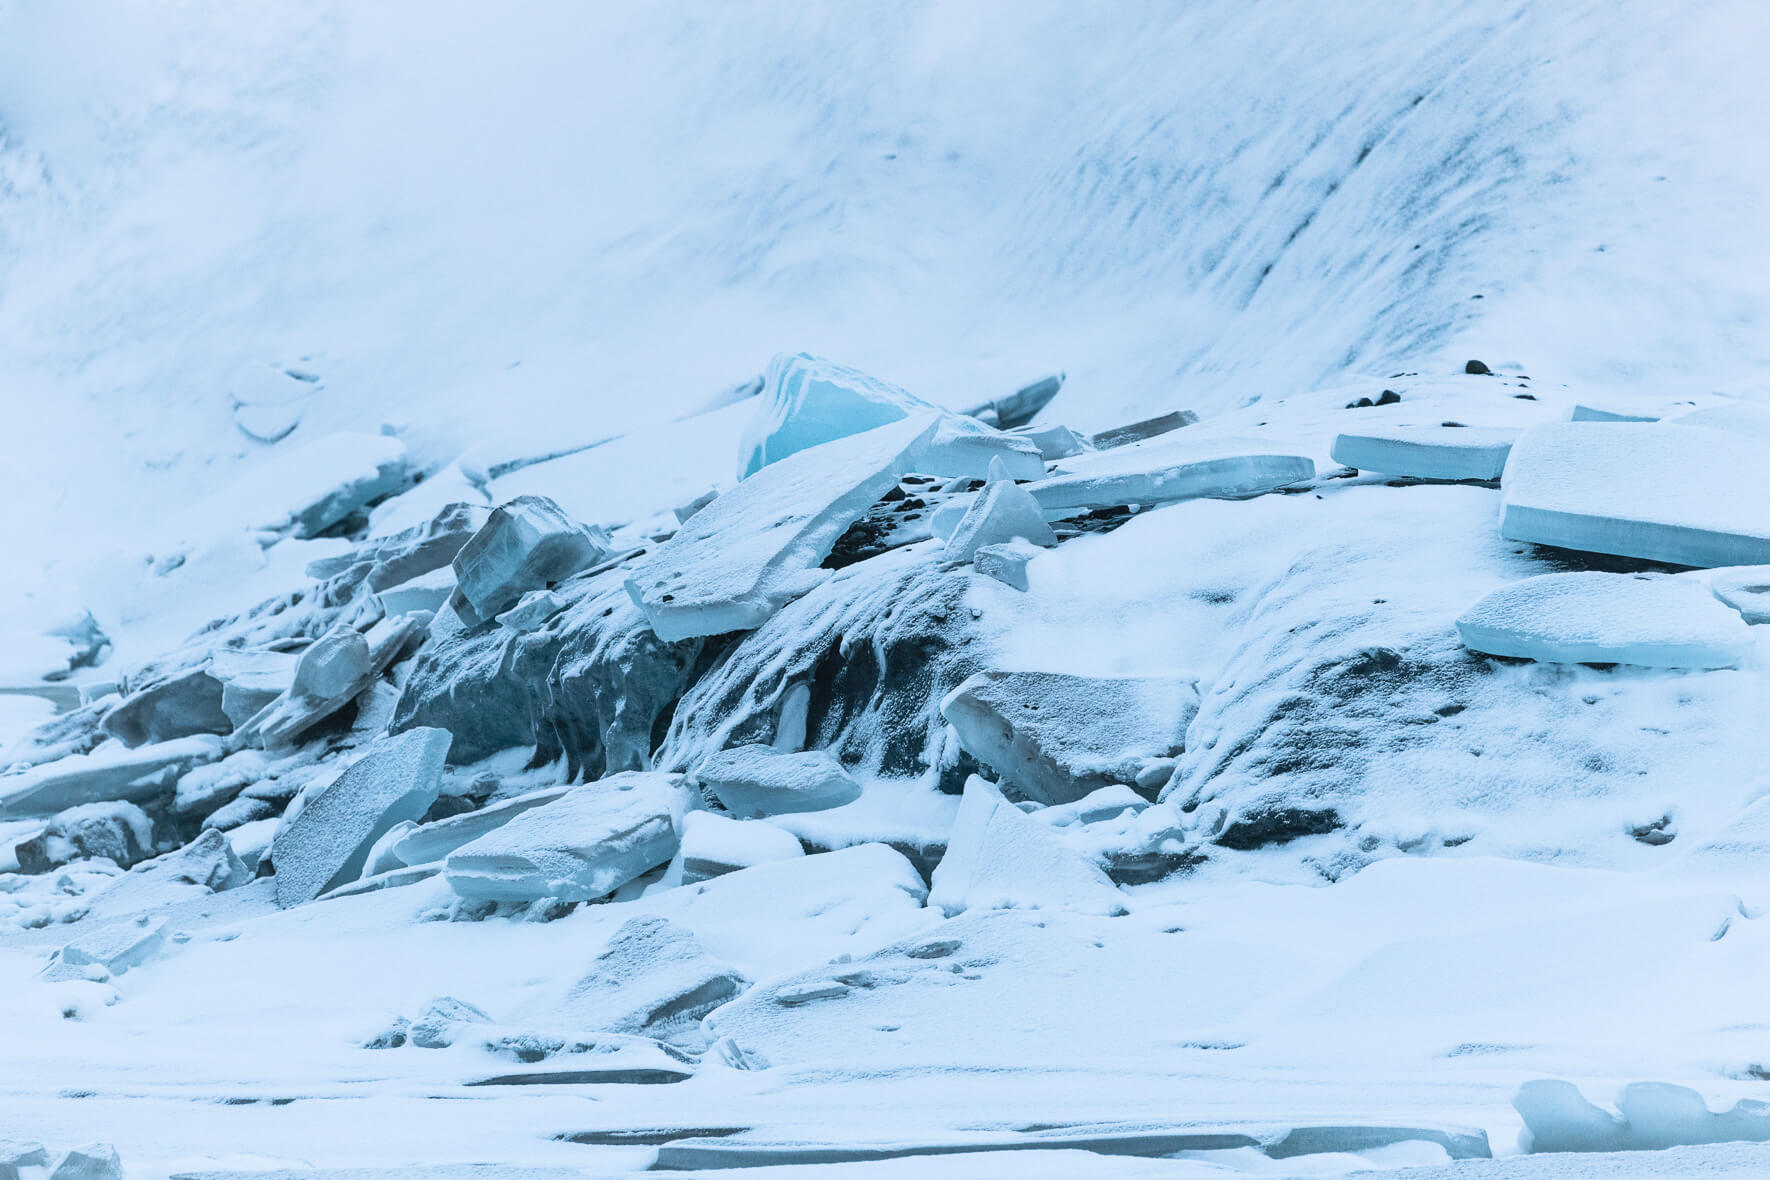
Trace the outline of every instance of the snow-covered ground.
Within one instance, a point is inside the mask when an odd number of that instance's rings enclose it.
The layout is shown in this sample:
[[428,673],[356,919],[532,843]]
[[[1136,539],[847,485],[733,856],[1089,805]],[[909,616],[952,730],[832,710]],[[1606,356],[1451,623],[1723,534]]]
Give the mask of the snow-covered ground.
[[[869,11],[796,5],[0,4],[0,552],[0,1139],[115,1143],[131,1180],[190,1171],[519,1165],[598,1174],[727,1166],[760,1176],[1758,1176],[1770,1142],[1765,872],[1766,644],[1770,486],[1758,475],[1770,382],[1769,10],[1752,3],[916,3]],[[1068,380],[1037,421],[1089,434],[1184,408],[1202,420],[1129,445],[1047,455],[955,415],[1060,371]],[[1497,479],[1438,479],[1393,438],[1456,447],[1522,456]],[[833,359],[836,392],[783,394],[778,352]],[[548,496],[571,518],[548,551],[522,515],[486,512],[519,496]],[[451,767],[440,779],[385,736],[422,726],[448,731]],[[945,536],[1023,540],[954,565]],[[999,679],[966,718],[950,702],[977,675]],[[474,553],[476,602],[443,600]],[[1336,465],[1360,437],[1384,472]],[[1648,422],[1552,427],[1596,409]]]

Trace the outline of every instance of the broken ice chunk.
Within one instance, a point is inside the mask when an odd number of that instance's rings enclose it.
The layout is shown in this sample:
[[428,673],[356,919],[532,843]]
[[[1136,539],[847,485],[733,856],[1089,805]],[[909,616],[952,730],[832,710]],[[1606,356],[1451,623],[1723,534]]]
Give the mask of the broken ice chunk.
[[929,904],[941,908],[949,917],[969,909],[1044,908],[1109,915],[1125,913],[1124,900],[1103,870],[1063,843],[1048,826],[1037,822],[1006,801],[994,785],[974,775],[967,782],[946,851],[933,873]]
[[799,839],[789,832],[764,822],[740,820],[704,811],[686,814],[678,859],[682,884],[691,884],[759,864],[805,856]]
[[378,592],[375,596],[384,612],[389,616],[424,611],[437,612],[448,602],[456,587],[453,569],[446,565],[441,568]]
[[76,973],[85,968],[102,968],[106,977],[122,974],[144,962],[164,946],[166,922],[144,916],[136,921],[111,924],[81,935],[61,948],[43,972],[46,978],[72,977],[91,978],[88,974]]
[[1464,646],[1491,655],[1564,663],[1622,663],[1649,667],[1719,668],[1736,666],[1752,646],[1751,630],[1738,614],[1715,599],[1698,581],[1666,575],[1577,572],[1535,576],[1501,588],[1481,599],[1456,621]]
[[100,920],[130,915],[242,886],[251,878],[223,832],[210,827],[183,848],[143,863],[113,881],[87,903],[87,920]]
[[522,814],[451,853],[445,861],[445,877],[459,897],[481,900],[531,900],[548,897],[571,902],[598,898],[674,857],[688,798],[681,776],[654,772],[623,772],[575,789],[558,800]]
[[269,856],[275,870],[277,903],[284,908],[300,904],[360,876],[369,851],[379,838],[402,821],[419,819],[436,799],[451,737],[447,730],[420,728],[376,742],[360,759],[329,784],[307,795],[273,841]]
[[39,836],[17,843],[15,850],[20,873],[41,874],[78,859],[104,857],[126,870],[149,855],[153,850],[152,820],[134,803],[113,801],[81,805],[58,814]]
[[250,719],[235,735],[236,741],[254,741],[268,750],[292,744],[313,725],[337,712],[361,694],[427,632],[429,615],[419,614],[382,619],[364,636],[346,625],[335,628],[302,652],[288,690]]
[[1758,439],[1703,427],[1650,424],[1573,422],[1544,425],[1525,431],[1514,445],[1502,481],[1501,536],[1513,540],[1699,567],[1770,563],[1770,453]]
[[1770,565],[1724,568],[1714,572],[1709,581],[1710,588],[1717,598],[1738,612],[1748,624],[1760,624],[1770,622]]
[[626,580],[628,592],[645,613],[658,637],[668,642],[759,627],[783,604],[802,595],[830,575],[817,567],[844,532],[898,482],[933,435],[937,425],[931,416],[919,416],[799,452],[769,465],[696,513]]
[[1409,478],[1451,480],[1499,480],[1514,440],[1520,432],[1516,429],[1427,426],[1397,426],[1337,435],[1331,452],[1334,461],[1356,469]]
[[260,531],[310,539],[371,502],[400,490],[406,483],[406,448],[400,441],[387,435],[347,434],[330,435],[289,451],[281,451],[199,505],[193,517],[218,533]]
[[972,502],[950,536],[946,539],[943,558],[955,562],[970,561],[980,547],[1021,540],[1043,547],[1055,546],[1057,538],[1047,523],[1039,504],[1027,491],[1009,480],[998,480],[989,484]]
[[49,1172],[48,1180],[123,1180],[124,1172],[117,1149],[107,1143],[92,1143],[66,1152]]
[[201,734],[228,734],[235,726],[223,707],[223,683],[212,675],[206,664],[128,694],[104,719],[104,729],[126,745],[133,747]]
[[459,551],[452,562],[457,582],[457,613],[464,605],[469,608],[462,618],[471,623],[489,619],[516,604],[527,591],[543,589],[609,557],[611,550],[606,532],[572,520],[550,498],[525,494],[495,509],[485,524]]
[[704,758],[695,769],[695,778],[736,816],[752,817],[824,810],[852,802],[861,795],[861,787],[827,750],[781,751],[770,746],[757,744],[726,749]]
[[497,802],[478,809],[420,825],[406,833],[392,848],[393,854],[406,865],[417,865],[440,860],[450,853],[508,822],[521,814],[559,799],[573,788],[565,786],[555,786]]
[[1066,373],[1057,373],[1021,388],[1009,396],[975,406],[964,412],[966,416],[976,418],[1002,430],[1009,430],[1027,423],[1055,398],[1066,380]]
[[927,474],[983,476],[992,457],[1002,457],[1011,464],[1017,478],[1037,478],[1043,474],[1043,461],[1031,441],[1002,433],[972,418],[949,412],[862,372],[805,354],[775,356],[767,369],[760,407],[740,443],[739,480],[747,480],[765,467],[804,450],[912,418],[936,417],[939,424],[921,468]]
[[208,673],[221,682],[221,709],[235,728],[245,723],[288,690],[294,679],[299,660],[298,655],[279,651],[222,649],[215,652],[210,661]]
[[408,1038],[415,1047],[428,1049],[445,1048],[451,1045],[461,1033],[463,1026],[490,1024],[492,1019],[485,1011],[474,1005],[450,996],[444,996],[431,1000],[407,1029]]
[[1526,1082],[1512,1102],[1526,1124],[1526,1150],[1532,1153],[1573,1152],[1664,1151],[1674,1147],[1729,1142],[1770,1142],[1770,1105],[1750,1099],[1739,1100],[1729,1111],[1712,1112],[1698,1091],[1668,1083],[1636,1083],[1625,1087],[1617,1100],[1618,1115],[1613,1115],[1589,1102],[1572,1083],[1548,1079]]
[[632,918],[619,927],[593,962],[590,971],[571,989],[561,1014],[581,1028],[648,1037],[691,1049],[703,1049],[707,1041],[699,1023],[710,1011],[738,996],[749,983],[741,974],[711,956],[689,930],[657,915]]
[[224,752],[223,742],[213,735],[200,735],[130,749],[108,744],[89,754],[74,755],[33,767],[21,774],[0,778],[0,814],[15,816],[51,815],[81,804],[114,800],[143,801],[170,792],[178,777],[196,765],[218,760]]
[[1124,446],[1168,433],[1199,422],[1199,416],[1191,411],[1180,410],[1132,423],[1093,435],[1090,441],[1095,448],[1105,450]]
[[1087,444],[1069,428],[1061,424],[1046,424],[1048,425],[1020,427],[1009,432],[1028,439],[1038,448],[1042,458],[1048,461],[1066,458],[1082,453],[1089,449]]
[[1134,504],[1154,504],[1201,498],[1236,498],[1256,495],[1313,478],[1315,471],[1313,460],[1260,440],[1222,438],[1166,442],[1086,455],[1061,462],[1055,475],[1026,488],[1050,517],[1075,511]]
[[1040,547],[1022,539],[1005,543],[981,546],[973,553],[974,570],[1023,592],[1030,588],[1026,571],[1028,563],[1042,551]]
[[981,672],[967,679],[943,699],[940,712],[958,733],[962,747],[1029,798],[1047,804],[1071,803],[1110,783],[1136,784],[1151,761],[1170,759],[1184,749],[1185,732],[1200,704],[1194,681],[1180,677],[1099,678],[1040,672]]
[[520,633],[537,630],[546,624],[549,619],[563,611],[569,604],[567,600],[549,590],[536,590],[523,595],[516,605],[496,616],[496,621],[507,630]]

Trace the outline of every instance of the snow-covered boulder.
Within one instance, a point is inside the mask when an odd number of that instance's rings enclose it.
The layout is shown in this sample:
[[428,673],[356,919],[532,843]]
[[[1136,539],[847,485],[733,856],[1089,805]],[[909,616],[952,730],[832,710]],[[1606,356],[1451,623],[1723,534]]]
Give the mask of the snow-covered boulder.
[[692,811],[685,816],[681,845],[676,859],[682,884],[692,884],[760,864],[803,857],[805,853],[800,841],[791,833],[766,822],[740,820],[706,811]]
[[797,452],[772,463],[696,513],[627,579],[627,588],[659,637],[669,641],[757,628],[786,603],[801,596],[831,575],[818,567],[840,536],[909,470],[934,437],[939,424],[932,415],[920,415]]
[[87,754],[72,755],[27,769],[24,773],[0,778],[0,816],[49,816],[80,804],[121,800],[139,802],[171,793],[177,778],[195,766],[220,759],[225,749],[220,739],[211,735],[199,735],[128,749],[118,745],[107,745]]
[[1457,619],[1457,630],[1465,646],[1485,654],[1563,663],[1622,663],[1649,667],[1716,668],[1737,666],[1753,642],[1748,624],[1694,579],[1662,575],[1576,572],[1542,575],[1505,586],[1483,598]]
[[275,870],[277,901],[283,907],[298,905],[360,876],[368,853],[379,838],[402,821],[419,819],[436,799],[451,737],[446,730],[417,729],[376,742],[361,758],[330,783],[302,797],[273,842],[269,855]]
[[1524,432],[1515,443],[1502,478],[1500,535],[1512,540],[1698,567],[1770,563],[1770,452],[1759,439],[1727,431],[1659,423],[1575,422],[1542,425]]
[[967,783],[946,852],[933,874],[929,902],[950,916],[971,909],[1040,908],[1109,915],[1124,913],[1123,898],[1103,870],[1060,841],[1049,825],[1039,823],[1008,802],[994,785],[974,775]]
[[1151,763],[1166,764],[1184,749],[1186,729],[1199,707],[1196,683],[1184,677],[1099,678],[1040,672],[982,672],[970,678],[941,700],[941,714],[952,724],[966,750],[1031,799],[1048,804],[1070,803],[1109,783],[1139,783]]
[[456,609],[469,624],[486,620],[515,605],[529,591],[543,589],[610,557],[609,539],[603,530],[574,521],[548,497],[524,494],[498,507],[457,553],[452,561],[457,583]]
[[113,801],[82,805],[57,814],[42,833],[17,844],[15,849],[20,871],[31,874],[42,873],[78,859],[104,857],[126,870],[150,855],[153,848],[153,826],[149,816],[133,803]]
[[706,1044],[700,1022],[709,1012],[739,995],[749,982],[739,973],[710,955],[690,930],[659,915],[631,918],[617,929],[593,961],[589,972],[572,987],[559,1014],[576,1028],[649,1037],[695,1050]]
[[1056,545],[1056,537],[1046,520],[1039,504],[1026,490],[1009,479],[991,481],[970,504],[951,534],[946,538],[943,556],[948,561],[963,562],[973,560],[978,548],[1021,540],[1042,547]]
[[1036,445],[1023,438],[1002,433],[968,416],[953,414],[860,371],[805,354],[777,354],[768,367],[758,411],[740,442],[739,479],[746,480],[767,466],[799,452],[909,418],[936,414],[941,422],[921,469],[930,474],[983,477],[992,458],[1000,458],[1010,464],[1016,478],[1033,479],[1045,473]]
[[837,759],[826,750],[784,751],[763,744],[751,744],[720,751],[702,760],[694,771],[695,779],[735,815],[746,818],[829,809],[857,800],[862,789]]
[[600,897],[674,857],[688,797],[680,775],[625,772],[573,790],[560,799],[524,813],[447,855],[444,874],[453,890],[463,898],[500,901],[548,898],[576,902]]
[[1339,434],[1334,441],[1331,454],[1334,461],[1356,469],[1403,477],[1448,480],[1499,480],[1512,446],[1519,433],[1518,429],[1433,426],[1396,426]]
[[1068,515],[1087,510],[1133,504],[1148,505],[1203,498],[1238,498],[1261,494],[1315,477],[1312,459],[1261,440],[1216,438],[1204,440],[1178,440],[1083,455],[1062,462],[1051,476],[1026,487],[1048,516]]

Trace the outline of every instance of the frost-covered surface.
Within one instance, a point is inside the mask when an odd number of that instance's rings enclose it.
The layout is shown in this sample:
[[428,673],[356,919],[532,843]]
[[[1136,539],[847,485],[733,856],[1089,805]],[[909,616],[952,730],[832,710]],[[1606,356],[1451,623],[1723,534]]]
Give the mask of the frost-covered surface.
[[[1172,6],[910,5],[885,11],[536,4],[497,14],[391,5],[86,13],[0,5],[0,462],[9,492],[0,541],[0,1111],[27,1170],[61,1160],[140,1177],[318,1168],[381,1176],[616,1175],[718,1164],[761,1177],[1626,1177],[1764,1174],[1763,1123],[1770,815],[1762,565],[1669,573],[1661,563],[1765,562],[1766,182],[1762,13],[1747,5],[1321,6],[1288,0]],[[845,410],[820,446],[765,388],[767,357],[803,349],[884,388],[906,438],[876,448]],[[496,507],[530,495],[558,504],[558,535],[597,538],[565,563],[524,566],[520,543],[477,582],[450,568]],[[734,754],[841,784],[817,811],[757,775],[743,801],[702,772]],[[1457,620],[1496,594],[1534,650],[1470,650]],[[449,757],[340,792],[426,728],[447,730]],[[802,449],[737,482],[750,424]],[[1645,590],[1549,605],[1528,592],[1544,578]],[[942,713],[964,684],[1067,686]],[[1024,432],[995,433],[1020,388],[1056,395]],[[947,545],[970,511],[1021,543]],[[502,621],[448,604],[471,584],[493,587]],[[1691,640],[1726,660],[1646,660]],[[1521,438],[1503,473],[1475,439]]]
[[1648,667],[1735,668],[1753,648],[1753,637],[1741,616],[1695,581],[1663,575],[1584,572],[1539,575],[1489,593],[1456,620],[1464,645],[1487,654],[1561,663],[1621,663]]

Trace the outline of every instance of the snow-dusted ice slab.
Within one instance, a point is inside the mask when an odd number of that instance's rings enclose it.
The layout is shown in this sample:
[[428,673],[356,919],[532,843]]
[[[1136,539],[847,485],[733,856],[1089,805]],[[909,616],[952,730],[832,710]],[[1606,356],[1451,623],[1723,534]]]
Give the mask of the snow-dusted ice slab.
[[1153,504],[1200,498],[1232,498],[1256,495],[1315,477],[1315,464],[1310,458],[1260,440],[1221,438],[1201,440],[1177,440],[1081,456],[1061,463],[1052,477],[1026,486],[1047,514],[1130,504]]
[[824,810],[850,803],[859,797],[862,789],[835,757],[826,750],[780,751],[765,745],[753,744],[722,750],[700,761],[694,777],[735,815],[746,818]]
[[1722,568],[1715,571],[1709,581],[1710,588],[1718,599],[1738,612],[1748,624],[1770,623],[1770,565]]
[[1430,426],[1399,426],[1368,431],[1341,433],[1335,439],[1331,453],[1334,461],[1357,469],[1410,478],[1454,480],[1499,480],[1514,441],[1520,432],[1516,429]]
[[1724,431],[1666,424],[1568,422],[1528,429],[1515,444],[1503,475],[1501,534],[1508,539],[1699,567],[1770,563],[1770,451],[1759,439]]
[[1039,503],[1024,489],[1010,480],[1003,479],[991,483],[973,500],[951,535],[947,537],[943,556],[949,561],[962,562],[973,560],[978,549],[988,545],[1007,543],[1019,539],[1043,547],[1056,545],[1056,537],[1045,519]]
[[1112,915],[1124,912],[1123,898],[1103,870],[1063,843],[1048,825],[1037,822],[1006,801],[996,786],[974,775],[968,780],[945,855],[933,872],[929,903],[951,916],[969,909],[1035,908]]
[[709,812],[698,811],[686,814],[681,845],[677,859],[683,884],[690,884],[769,862],[801,858],[806,854],[797,836],[766,822],[739,820]]
[[369,852],[378,839],[402,821],[419,819],[436,799],[451,736],[445,729],[422,728],[384,739],[336,779],[308,799],[275,838],[269,854],[276,871],[277,902],[284,907],[300,904],[360,876]]
[[1753,643],[1748,625],[1697,581],[1675,576],[1578,572],[1542,575],[1506,586],[1487,595],[1456,621],[1463,645],[1486,654],[1565,663],[1620,663],[1651,667],[1715,668],[1736,666]]
[[549,897],[572,902],[600,897],[675,856],[688,799],[680,776],[650,772],[623,772],[571,791],[558,800],[526,812],[448,855],[444,872],[451,887],[461,897],[483,900],[528,900]]
[[798,452],[909,418],[935,414],[941,427],[930,443],[927,474],[984,477],[992,457],[1007,461],[1014,478],[1034,479],[1044,475],[1043,458],[1033,440],[999,431],[967,416],[951,413],[860,371],[805,354],[777,354],[769,364],[757,416],[746,429],[740,447],[739,479],[747,479],[765,467]]
[[452,561],[459,601],[471,609],[463,614],[469,623],[489,618],[516,605],[526,592],[539,590],[607,558],[611,552],[607,533],[571,519],[556,503],[544,496],[524,495],[498,507],[479,530],[461,546]]
[[49,816],[80,804],[118,800],[138,801],[169,792],[176,779],[192,767],[219,759],[225,750],[219,738],[203,734],[131,749],[106,745],[90,754],[75,755],[35,767],[17,775],[0,777],[0,816]]
[[802,595],[830,575],[817,567],[841,535],[907,472],[939,426],[932,417],[923,416],[894,423],[798,453],[771,464],[700,510],[625,582],[629,593],[646,615],[659,639],[670,641],[757,628],[783,604]]

